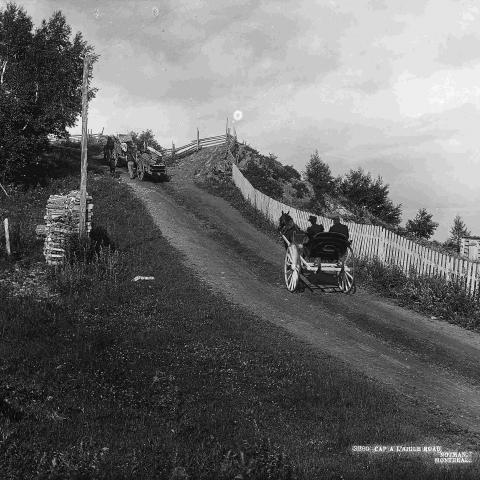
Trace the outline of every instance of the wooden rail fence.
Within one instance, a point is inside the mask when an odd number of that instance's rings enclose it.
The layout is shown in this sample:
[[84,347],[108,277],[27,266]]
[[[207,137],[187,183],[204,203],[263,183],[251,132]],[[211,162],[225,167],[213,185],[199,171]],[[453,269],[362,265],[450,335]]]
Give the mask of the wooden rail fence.
[[[380,226],[368,225],[346,222],[349,230],[353,248],[357,256],[380,260],[383,264],[396,265],[408,275],[413,268],[420,274],[428,276],[437,276],[449,281],[460,282],[469,294],[478,296],[480,287],[480,267],[478,263],[436,251],[394,233]],[[235,164],[232,164],[232,178],[235,184],[249,203],[266,216],[273,223],[277,225],[282,211],[288,211],[297,225],[304,230],[309,226],[308,217],[314,214],[296,209],[275,200],[256,190],[243,175]],[[333,224],[331,219],[317,215],[318,223],[323,224],[326,231]]]

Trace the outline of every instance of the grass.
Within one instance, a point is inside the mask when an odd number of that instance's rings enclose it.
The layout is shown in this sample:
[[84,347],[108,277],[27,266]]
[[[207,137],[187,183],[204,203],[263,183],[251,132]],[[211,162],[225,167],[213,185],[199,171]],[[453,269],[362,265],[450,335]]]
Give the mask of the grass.
[[215,179],[211,177],[204,180],[197,180],[197,185],[214,195],[224,198],[226,200],[241,213],[243,217],[253,224],[256,228],[275,240],[280,244],[281,242],[278,230],[274,224],[261,212],[253,207],[243,196],[239,189],[232,183],[231,179],[227,177]]
[[[103,249],[86,263],[78,258],[65,268],[52,272],[52,285],[61,295],[45,301],[31,296],[16,298],[2,286],[0,311],[0,470],[2,479],[131,479],[213,479],[414,478],[479,478],[478,465],[435,467],[432,457],[353,455],[351,445],[429,443],[451,446],[458,440],[466,447],[470,438],[419,406],[402,399],[303,345],[281,330],[228,303],[205,286],[181,263],[181,256],[163,238],[146,211],[125,186],[106,176],[91,175],[88,186],[95,205],[95,222],[105,228],[116,245],[116,250]],[[44,208],[45,192],[40,188],[35,206],[24,210],[26,224],[34,225]],[[22,251],[19,259],[37,258],[42,245],[35,244],[33,249]],[[135,275],[154,275],[154,282],[131,282]],[[74,184],[79,179],[71,178],[63,180]]]
[[372,260],[361,258],[356,263],[357,277],[363,286],[371,288],[385,296],[394,299],[404,306],[426,314],[440,318],[468,329],[480,331],[480,305],[477,298],[468,295],[461,282],[447,282],[439,277],[430,277],[419,275],[413,269],[408,276],[397,266],[385,265],[377,259]]

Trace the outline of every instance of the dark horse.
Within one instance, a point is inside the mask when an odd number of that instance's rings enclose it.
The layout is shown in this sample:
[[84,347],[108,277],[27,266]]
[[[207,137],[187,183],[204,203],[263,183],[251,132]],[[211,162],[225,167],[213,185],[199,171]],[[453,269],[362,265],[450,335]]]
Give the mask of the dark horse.
[[[306,237],[306,233],[297,226],[288,212],[283,212],[282,209],[282,214],[279,220],[279,229],[280,233],[284,235],[290,243],[294,240],[298,241],[298,237],[296,237],[297,233],[303,235],[303,238],[299,242],[303,244]],[[287,244],[284,239],[284,244],[286,249],[288,246]]]

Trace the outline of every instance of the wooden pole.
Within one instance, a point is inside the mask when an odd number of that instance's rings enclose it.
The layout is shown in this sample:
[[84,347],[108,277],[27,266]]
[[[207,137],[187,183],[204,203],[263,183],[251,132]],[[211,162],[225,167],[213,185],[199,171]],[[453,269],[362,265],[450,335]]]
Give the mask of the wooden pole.
[[175,157],[175,145],[173,141],[172,142],[172,161]]
[[0,186],[3,191],[8,198],[9,196],[9,195],[1,183],[0,182]]
[[9,234],[9,225],[8,218],[5,218],[4,221],[5,237],[6,251],[7,255],[11,255],[10,241]]
[[87,121],[88,117],[88,75],[89,71],[90,57],[86,54],[84,61],[83,72],[82,95],[82,128],[81,151],[81,170],[80,193],[79,237],[84,237],[86,234],[86,200],[87,192],[86,188],[87,184],[87,157],[88,135]]
[[198,152],[200,148],[199,135],[199,130],[197,126],[197,152]]

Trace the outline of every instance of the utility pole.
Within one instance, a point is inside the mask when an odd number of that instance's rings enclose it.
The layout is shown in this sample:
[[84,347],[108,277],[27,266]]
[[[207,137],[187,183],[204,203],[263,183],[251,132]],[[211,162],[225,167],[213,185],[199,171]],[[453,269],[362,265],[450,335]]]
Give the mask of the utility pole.
[[87,183],[87,158],[88,136],[87,122],[88,112],[88,77],[90,61],[91,60],[89,55],[85,55],[83,70],[82,95],[82,127],[81,150],[81,170],[80,193],[80,206],[79,229],[79,235],[82,239],[86,234],[86,218],[87,210],[86,199],[87,193],[86,189]]

